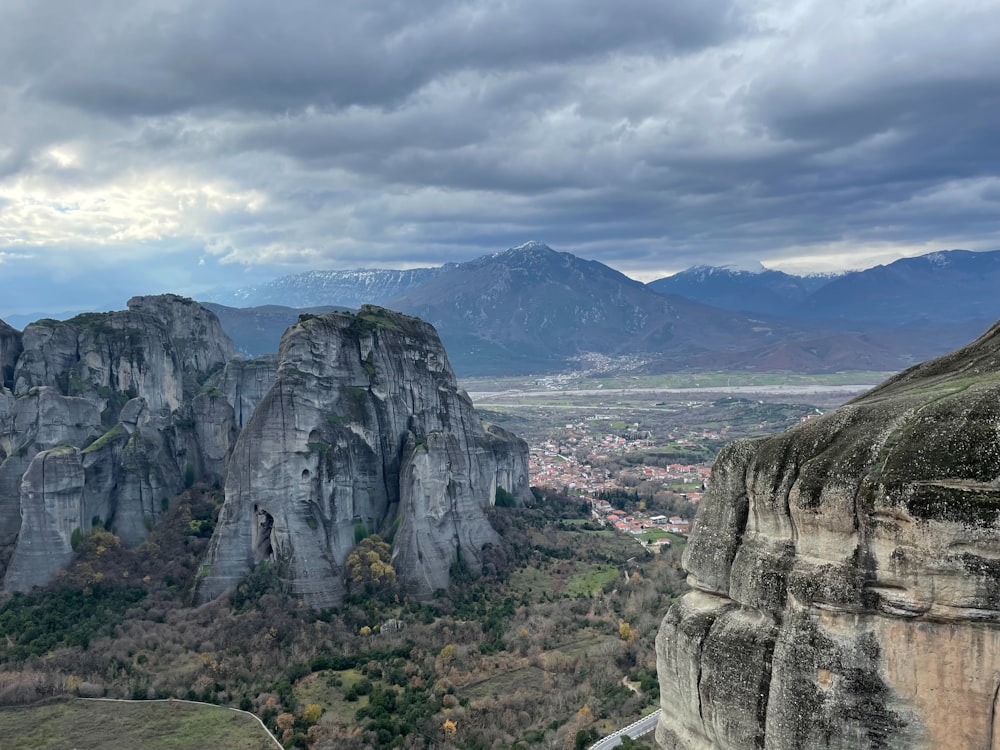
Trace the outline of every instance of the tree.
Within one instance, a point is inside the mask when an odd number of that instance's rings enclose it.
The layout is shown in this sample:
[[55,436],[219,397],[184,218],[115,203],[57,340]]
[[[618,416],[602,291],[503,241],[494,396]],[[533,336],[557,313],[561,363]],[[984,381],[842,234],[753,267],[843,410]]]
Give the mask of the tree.
[[364,594],[371,596],[392,597],[399,591],[395,571],[391,564],[391,548],[379,535],[373,535],[366,538],[349,554],[345,564],[348,590],[353,594]]
[[578,730],[575,736],[574,746],[575,750],[584,750],[592,744],[598,739],[598,732],[592,727]]
[[516,501],[513,495],[503,487],[497,486],[495,493],[495,506],[510,508],[515,507]]
[[306,705],[305,709],[303,711],[302,717],[304,722],[311,725],[317,723],[322,714],[323,710],[322,705],[311,703]]

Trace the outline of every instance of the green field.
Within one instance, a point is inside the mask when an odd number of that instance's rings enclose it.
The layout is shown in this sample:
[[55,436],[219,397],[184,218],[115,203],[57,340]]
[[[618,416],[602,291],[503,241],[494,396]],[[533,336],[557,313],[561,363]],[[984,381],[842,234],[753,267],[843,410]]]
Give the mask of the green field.
[[324,707],[324,712],[320,720],[321,724],[347,726],[355,725],[355,714],[357,710],[368,705],[369,700],[367,695],[360,696],[357,701],[347,701],[344,696],[351,688],[366,678],[357,670],[352,669],[343,671],[325,670],[311,674],[296,683],[294,689],[296,698],[303,704],[315,703]]
[[580,388],[595,388],[599,383],[602,388],[688,388],[797,385],[832,386],[874,383],[881,382],[894,373],[879,371],[848,371],[832,373],[800,373],[788,371],[767,372],[725,371],[708,371],[620,377],[580,379]]
[[652,542],[660,539],[667,538],[673,539],[672,535],[661,529],[651,528],[638,535],[638,538],[645,542]]
[[205,747],[214,750],[277,750],[275,743],[253,717],[225,708],[174,701],[156,702],[129,702],[68,699],[23,707],[0,707],[0,735],[3,747],[39,750],[134,750],[200,750]]
[[604,586],[613,581],[619,576],[618,568],[613,565],[594,565],[583,569],[567,581],[565,588],[565,593],[570,596],[594,596],[601,592]]
[[[639,390],[649,388],[690,388],[750,386],[805,385],[830,386],[879,383],[895,373],[883,371],[847,371],[831,373],[800,373],[788,371],[760,372],[739,371],[713,371],[668,373],[653,375],[629,375],[605,377],[581,377],[570,380],[561,385],[567,389],[624,388]],[[539,390],[535,377],[516,377],[494,378],[483,377],[479,378],[462,378],[461,387],[471,391]]]

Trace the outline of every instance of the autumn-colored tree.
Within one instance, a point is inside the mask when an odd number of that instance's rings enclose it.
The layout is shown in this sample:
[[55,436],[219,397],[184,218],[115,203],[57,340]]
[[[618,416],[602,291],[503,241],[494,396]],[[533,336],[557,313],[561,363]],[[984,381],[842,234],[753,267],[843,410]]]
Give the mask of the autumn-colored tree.
[[626,622],[621,622],[619,629],[619,635],[622,641],[631,641],[634,637],[634,633],[630,625]]
[[121,540],[114,534],[96,525],[87,536],[82,539],[79,548],[80,554],[87,554],[91,553],[97,556],[103,555],[109,551],[117,550],[121,545]]
[[455,721],[449,720],[445,720],[442,726],[444,733],[446,737],[451,738],[455,736],[457,732],[457,725]]
[[303,721],[308,724],[314,724],[318,721],[322,714],[323,710],[322,705],[311,703],[306,705],[303,711],[302,716]]
[[391,564],[391,547],[376,534],[364,539],[348,556],[345,566],[347,573],[347,588],[353,594],[363,593],[372,596],[393,596],[399,591],[395,571]]
[[283,732],[293,729],[295,722],[295,717],[293,714],[285,712],[278,715],[275,720],[277,728]]

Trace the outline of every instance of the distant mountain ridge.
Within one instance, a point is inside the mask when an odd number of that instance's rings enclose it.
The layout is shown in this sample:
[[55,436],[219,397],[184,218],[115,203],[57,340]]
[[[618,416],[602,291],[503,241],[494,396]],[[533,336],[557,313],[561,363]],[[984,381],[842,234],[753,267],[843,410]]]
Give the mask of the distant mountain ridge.
[[929,320],[941,323],[980,321],[986,324],[1000,317],[1000,251],[947,250],[899,260],[867,269],[829,276],[797,276],[774,270],[753,273],[721,267],[700,266],[648,283],[649,288],[661,293],[674,294],[733,311],[816,321],[850,321],[889,325],[900,325]]
[[787,313],[788,309],[800,305],[813,293],[832,281],[831,277],[811,276],[802,277],[775,270],[748,271],[730,268],[700,265],[688,269],[677,274],[650,282],[647,286],[658,293],[677,295],[735,312],[750,312],[768,315],[781,315]]
[[[951,349],[986,329],[1000,314],[1000,252],[944,251],[862,271],[836,275],[798,276],[777,271],[700,266],[644,285],[600,263],[555,250],[540,242],[531,242],[462,263],[408,271],[380,270],[311,272],[287,277],[233,294],[255,310],[213,308],[240,349],[253,355],[275,350],[280,329],[307,306],[356,307],[368,302],[422,317],[436,326],[457,372],[463,376],[551,372],[571,368],[592,357],[633,358],[632,366],[660,372],[687,368],[786,369],[814,372],[852,369],[893,370]],[[284,305],[281,311],[259,305]]]
[[346,308],[357,308],[364,304],[383,302],[406,293],[412,288],[430,280],[440,272],[442,268],[421,268],[409,270],[377,269],[361,269],[337,271],[311,271],[283,277],[255,286],[215,295],[212,302],[235,307],[257,307],[269,305],[300,307],[336,306]]
[[818,289],[803,303],[802,313],[814,319],[892,322],[900,324],[929,319],[942,322],[973,320],[994,321],[1000,316],[1000,251],[975,252],[964,250],[947,250],[910,258],[843,275]]

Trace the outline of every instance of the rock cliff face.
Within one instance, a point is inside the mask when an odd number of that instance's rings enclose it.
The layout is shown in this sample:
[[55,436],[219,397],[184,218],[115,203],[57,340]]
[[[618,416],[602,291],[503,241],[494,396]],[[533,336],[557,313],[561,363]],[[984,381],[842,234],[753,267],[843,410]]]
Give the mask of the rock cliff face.
[[1000,747],[1000,378],[1000,324],[968,347],[905,372],[834,412],[773,437],[729,445],[719,456],[683,561],[693,589],[668,611],[656,640],[663,711],[656,737],[662,747],[690,750],[762,748],[926,748],[975,749]]
[[414,596],[427,596],[448,583],[450,567],[456,562],[478,572],[483,545],[498,541],[482,510],[493,501],[498,485],[522,499],[527,493],[527,445],[499,428],[484,430],[467,396],[459,389],[435,330],[423,321],[379,308],[363,307],[357,315],[335,313],[302,319],[283,336],[276,379],[237,439],[226,483],[226,499],[206,560],[207,575],[199,582],[199,599],[212,599],[239,582],[258,561],[271,560],[292,591],[313,607],[337,605],[343,597],[342,566],[358,535],[376,532],[393,539],[393,561],[402,585]]
[[276,376],[278,361],[276,355],[266,355],[250,360],[232,360],[226,365],[219,388],[233,407],[237,427],[241,430],[273,384]]
[[85,527],[83,495],[85,475],[79,451],[74,447],[62,446],[36,454],[23,476],[20,490],[23,512],[19,537],[19,553],[14,556],[8,569],[6,585],[10,590],[23,591],[47,582],[72,556],[72,536]]
[[22,337],[21,333],[4,322],[0,320],[0,388],[11,388],[13,383],[13,375],[14,367],[22,349]]
[[238,427],[233,406],[213,382],[221,380],[225,364],[234,356],[233,348],[214,315],[185,297],[165,296],[132,298],[125,311],[81,315],[67,321],[42,320],[30,325],[14,339],[0,329],[0,355],[8,388],[0,388],[0,546],[17,542],[5,574],[5,589],[20,591],[47,580],[68,558],[70,537],[75,528],[85,534],[93,521],[107,524],[127,545],[140,542],[164,507],[164,500],[176,494],[190,477],[221,484]]

